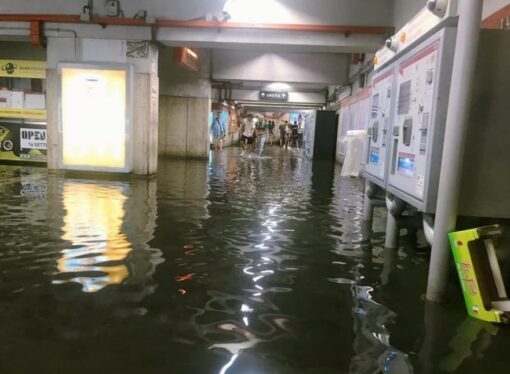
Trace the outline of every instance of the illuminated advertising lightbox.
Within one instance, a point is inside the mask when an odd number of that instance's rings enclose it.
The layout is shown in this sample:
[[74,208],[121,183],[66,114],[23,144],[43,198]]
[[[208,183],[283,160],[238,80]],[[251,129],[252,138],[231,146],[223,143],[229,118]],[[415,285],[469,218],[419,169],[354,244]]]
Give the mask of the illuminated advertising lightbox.
[[59,145],[60,153],[60,167],[63,169],[93,171],[120,172],[131,172],[131,163],[130,137],[131,128],[131,77],[132,71],[128,65],[97,65],[59,64],[60,90],[60,121],[59,125],[60,141]]

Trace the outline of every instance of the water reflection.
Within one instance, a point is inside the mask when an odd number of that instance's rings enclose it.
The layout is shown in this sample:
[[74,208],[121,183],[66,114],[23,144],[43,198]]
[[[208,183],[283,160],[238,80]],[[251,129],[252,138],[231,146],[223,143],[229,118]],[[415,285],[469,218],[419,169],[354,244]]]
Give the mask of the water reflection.
[[450,341],[449,346],[452,351],[441,359],[438,366],[442,370],[449,372],[455,372],[460,368],[464,361],[472,356],[482,358],[484,353],[490,348],[493,337],[497,335],[499,327],[491,323],[473,319],[467,316],[460,326],[459,326],[455,335]]
[[83,292],[90,293],[98,292],[108,286],[126,284],[142,284],[151,276],[155,268],[162,260],[160,251],[150,248],[147,244],[152,238],[155,226],[156,213],[154,181],[146,180],[134,180],[129,183],[109,182],[70,181],[57,181],[63,207],[62,239],[70,245],[61,251],[61,256],[57,261],[53,284],[75,283],[81,285]]
[[499,327],[493,324],[468,317],[463,317],[462,314],[433,303],[425,303],[424,316],[426,331],[418,354],[420,366],[420,372],[430,374],[440,371],[446,373],[465,372],[465,362],[474,358],[479,359],[483,358],[483,354],[488,351],[492,341],[499,331]]
[[128,277],[128,269],[124,261],[132,249],[131,244],[120,230],[125,216],[124,204],[127,198],[122,186],[111,186],[95,184],[73,183],[65,183],[63,187],[63,202],[66,213],[64,220],[63,234],[62,239],[70,242],[72,246],[62,252],[62,256],[57,262],[58,278],[52,282],[57,285],[66,282],[80,283],[84,292],[96,292],[109,285],[120,284]]
[[433,311],[423,302],[427,276],[427,258],[415,249],[414,240],[403,239],[399,251],[384,250],[384,217],[376,215],[371,240],[362,237],[363,184],[350,178],[340,178],[334,165],[314,165],[294,152],[268,148],[269,158],[261,160],[241,157],[235,148],[213,156],[211,163],[192,160],[161,160],[158,179],[130,178],[120,181],[71,179],[48,174],[42,169],[0,168],[0,341],[2,345],[0,372],[71,371],[81,367],[102,372],[280,373],[506,373],[508,360],[505,352],[509,331],[466,318],[460,292],[451,304]]

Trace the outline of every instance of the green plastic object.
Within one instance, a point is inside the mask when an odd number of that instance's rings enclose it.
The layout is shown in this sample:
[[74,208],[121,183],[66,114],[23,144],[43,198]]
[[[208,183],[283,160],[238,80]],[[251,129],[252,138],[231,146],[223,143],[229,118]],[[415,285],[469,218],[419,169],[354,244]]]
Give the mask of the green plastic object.
[[448,234],[454,259],[462,288],[467,311],[470,316],[480,320],[495,323],[510,323],[510,315],[506,312],[494,309],[491,304],[493,300],[497,300],[498,296],[492,270],[485,246],[486,240],[492,240],[501,235],[502,231],[500,225],[491,226],[456,232]]

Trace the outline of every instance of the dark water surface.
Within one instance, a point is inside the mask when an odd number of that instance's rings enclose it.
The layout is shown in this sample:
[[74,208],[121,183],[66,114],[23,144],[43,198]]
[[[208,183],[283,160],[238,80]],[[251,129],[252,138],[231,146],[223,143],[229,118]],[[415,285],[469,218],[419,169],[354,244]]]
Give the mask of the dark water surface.
[[411,237],[403,237],[400,251],[384,251],[384,211],[379,212],[371,242],[362,236],[361,225],[363,198],[361,181],[339,177],[340,168],[307,162],[294,151],[269,150],[267,159],[242,158],[236,148],[205,161],[161,160],[157,179],[132,178],[122,181],[75,179],[49,175],[45,169],[0,166],[0,373],[125,372],[168,373],[510,373],[510,329],[468,319],[453,277],[452,302],[445,306],[427,305],[424,301],[428,261],[427,251],[417,249]]

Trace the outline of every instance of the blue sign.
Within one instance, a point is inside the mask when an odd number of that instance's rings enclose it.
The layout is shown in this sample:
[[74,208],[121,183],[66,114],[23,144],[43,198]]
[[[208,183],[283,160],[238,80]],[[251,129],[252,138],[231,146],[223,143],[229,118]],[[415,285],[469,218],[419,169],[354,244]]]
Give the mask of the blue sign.
[[414,176],[415,162],[415,157],[414,155],[406,154],[401,154],[399,155],[398,164],[398,173],[404,176],[410,177]]
[[378,150],[371,150],[370,155],[370,163],[376,165],[378,165],[380,162],[380,155]]

